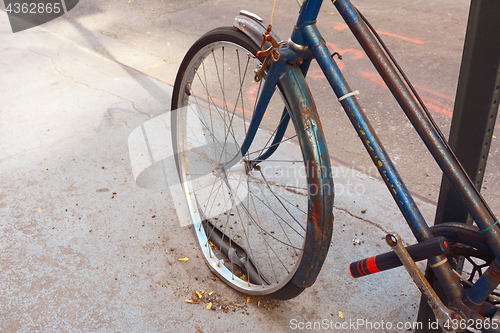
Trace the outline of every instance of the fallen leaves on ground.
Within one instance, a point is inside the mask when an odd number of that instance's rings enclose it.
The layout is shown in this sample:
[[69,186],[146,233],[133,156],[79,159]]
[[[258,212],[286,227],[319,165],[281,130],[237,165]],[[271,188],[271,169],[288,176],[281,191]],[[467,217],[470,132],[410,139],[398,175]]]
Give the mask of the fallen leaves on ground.
[[199,304],[198,299],[195,297],[191,298],[193,299],[188,299],[184,301],[191,304]]

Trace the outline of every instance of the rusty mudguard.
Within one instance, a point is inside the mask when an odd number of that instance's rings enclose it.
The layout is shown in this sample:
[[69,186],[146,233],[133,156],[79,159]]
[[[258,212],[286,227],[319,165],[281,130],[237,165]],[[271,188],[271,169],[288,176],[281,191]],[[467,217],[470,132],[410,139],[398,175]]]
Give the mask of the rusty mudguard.
[[[321,124],[313,98],[300,68],[289,63],[279,80],[279,86],[288,104],[288,108],[300,142],[306,167],[309,187],[308,192],[308,219],[305,243],[301,262],[292,281],[298,286],[303,288],[310,287],[316,280],[327,254],[331,240],[333,220],[332,210],[333,206],[334,191],[330,168],[330,161]],[[249,12],[242,11],[236,18],[233,26],[241,31],[253,40],[257,45],[261,45],[266,28],[259,17]],[[279,37],[274,34],[275,40],[280,41]]]

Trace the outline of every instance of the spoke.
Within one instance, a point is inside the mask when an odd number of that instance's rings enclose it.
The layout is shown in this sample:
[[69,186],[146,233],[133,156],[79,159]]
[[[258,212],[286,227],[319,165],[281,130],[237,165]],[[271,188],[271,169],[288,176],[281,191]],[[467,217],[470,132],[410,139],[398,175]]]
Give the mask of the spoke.
[[[247,61],[244,72],[243,76],[242,78],[241,71],[241,65],[240,60],[239,51],[240,50],[236,49],[236,54],[238,61],[238,70],[240,81],[240,90],[241,92],[243,86],[243,82],[246,77],[246,75],[250,61],[250,57],[251,56],[247,55]],[[242,95],[241,101],[242,113],[243,117],[244,127],[245,133],[247,133],[246,119],[245,115],[244,98]]]
[[[276,274],[274,267],[273,262],[270,255],[269,250],[270,246],[263,234],[260,234],[265,244],[265,250],[267,255],[269,259],[270,264],[275,280],[275,281],[279,282],[279,280]],[[258,216],[258,210],[255,204],[255,202],[253,198],[253,196],[249,195],[248,198],[249,201],[252,200],[252,203],[254,207],[254,210],[256,214],[258,219],[260,220]],[[249,188],[248,177],[247,179],[247,188]],[[248,228],[250,227],[248,224]],[[259,274],[260,275],[261,275],[260,271]]]
[[217,140],[217,142],[222,148],[222,144],[216,139],[213,129],[213,122],[211,114],[210,105],[209,103],[209,110],[211,122],[212,132],[206,123],[207,122],[202,111],[201,112],[201,107],[197,97],[196,94],[192,93],[193,98],[194,98],[199,109],[199,114],[203,115],[205,121],[204,123],[196,112],[192,107],[190,103],[190,106],[193,111],[192,112],[196,114],[198,118],[202,123],[209,133],[212,138],[213,143],[214,147],[213,149],[216,151],[218,150],[215,147],[215,140]]
[[[271,208],[271,206],[256,195],[249,189],[248,188],[248,193],[254,195],[257,200],[258,200],[272,212],[275,217],[280,219],[299,235],[302,239],[304,236],[294,228],[282,217],[275,212],[275,209]],[[300,248],[294,246],[290,243],[285,243],[271,235],[268,235],[272,238],[281,243],[295,248],[301,250]],[[259,224],[257,224],[261,230],[262,230],[267,233],[269,233],[267,231],[262,228]],[[259,188],[260,188],[259,184],[257,183],[256,183]],[[261,189],[259,193],[263,193]]]
[[[218,107],[217,106],[211,95],[208,91],[208,86],[205,84],[204,84],[202,80],[199,76],[198,71],[195,70],[196,75],[200,78],[200,81],[207,94],[207,96],[211,102],[208,106],[212,105],[219,115],[222,120],[223,120],[225,126],[224,128],[224,132],[228,127],[228,126],[225,120],[225,114],[224,116],[222,115],[221,114],[220,108]],[[233,138],[236,142],[236,139],[233,135]],[[211,113],[211,109],[209,106],[210,113]]]
[[291,164],[298,163],[302,163],[302,161],[300,160],[284,160],[266,159],[252,159],[252,161],[257,161],[262,162],[262,161],[278,163],[293,163]]
[[[234,196],[235,191],[237,191],[239,186],[240,186],[241,182],[239,182],[235,190],[232,189],[228,181],[226,181],[226,183],[229,189],[229,192],[233,198],[232,197],[233,202],[233,206],[235,206],[240,221],[243,223],[243,220],[241,216],[240,211],[238,208],[239,205],[234,205],[235,200],[233,196]],[[252,259],[249,257],[253,257],[253,252],[252,247],[249,241],[248,235],[246,235],[244,227],[243,226],[243,231],[245,234],[247,241],[247,243],[248,249],[245,249],[246,252],[248,256],[247,260],[248,260]],[[247,280],[250,285],[249,272],[247,268],[247,270]],[[253,219],[249,213],[247,209],[244,209],[245,213],[251,218]],[[243,204],[242,207],[246,207]],[[249,265],[249,263],[247,267],[251,266]]]
[[[226,48],[222,47],[222,75],[223,77],[221,81],[221,78],[218,63],[215,57],[214,51],[212,49],[212,54],[216,71],[217,76],[221,90],[223,102],[223,111],[224,115],[223,120],[225,124],[227,115],[229,118],[228,111],[227,102],[226,98],[224,80],[224,71],[225,49]],[[226,130],[226,126],[224,129],[224,135],[225,139],[224,144],[225,146],[230,133],[233,138],[236,145],[237,144],[238,146],[234,131],[231,126],[232,124],[231,120],[227,126],[227,133]],[[220,155],[219,164],[222,159]],[[227,150],[223,150],[227,154]]]
[[[201,205],[199,203],[198,206],[198,210],[200,210],[201,206],[205,205],[206,202],[208,204],[210,200],[210,198],[213,198],[212,195],[216,183],[218,182],[214,182],[212,188],[210,192],[210,194],[207,198]],[[207,209],[204,210],[204,212],[202,212],[205,216],[203,217],[210,216],[211,214],[214,202],[213,201],[211,207],[210,205],[210,209],[206,215]],[[219,193],[219,192],[222,187],[222,182],[220,186],[219,185],[215,194]]]
[[[235,43],[221,40],[200,48],[192,63],[186,67],[190,72],[184,73],[186,110],[182,110],[187,117],[178,117],[179,130],[178,139],[186,148],[182,162],[182,171],[189,188],[188,199],[195,204],[189,208],[202,221],[195,221],[205,256],[216,259],[221,265],[213,267],[223,280],[234,286],[239,285],[246,289],[247,285],[238,282],[242,273],[248,277],[248,286],[262,285],[263,293],[276,291],[291,278],[295,267],[299,263],[306,235],[308,212],[304,204],[307,200],[307,187],[304,183],[302,155],[295,149],[283,155],[281,149],[267,159],[263,158],[282,143],[293,140],[297,141],[298,136],[287,132],[292,137],[277,137],[279,132],[284,132],[285,113],[267,128],[265,119],[258,127],[253,141],[246,150],[245,157],[246,163],[257,162],[270,162],[265,170],[266,164],[261,164],[262,169],[245,170],[239,167],[226,170],[216,177],[212,172],[241,155],[241,144],[247,135],[256,106],[262,93],[264,79],[257,83],[253,82],[253,67],[256,61],[244,48]],[[275,95],[268,107],[267,113],[275,109]],[[284,145],[283,149],[295,147]],[[286,110],[281,102],[281,111]],[[217,247],[212,248],[213,241]],[[273,174],[280,171],[280,175]]]
[[251,154],[261,153],[263,151],[270,148],[280,144],[287,141],[291,140],[297,137],[297,135],[294,135],[286,139],[271,145],[269,147],[265,147],[261,149],[259,149],[249,153],[247,153],[247,156]]
[[300,223],[293,215],[278,197],[270,187],[263,173],[259,170],[259,172],[264,180],[270,192],[274,195],[277,200],[286,211],[293,220],[298,224],[305,230],[305,229]]
[[[255,221],[255,220],[248,210],[243,204],[242,206],[241,206],[249,218],[258,226],[260,225]],[[285,269],[289,273],[288,268],[287,270],[286,266],[272,248],[271,249]],[[230,193],[234,193],[234,192],[231,188],[228,182],[226,182],[227,185],[230,190]],[[249,256],[250,254],[253,258],[251,247],[249,242],[248,241],[248,246],[250,247]],[[264,232],[263,238],[265,235],[269,235],[269,232],[265,231]],[[238,206],[236,206],[237,211],[239,212]],[[241,216],[238,212],[238,214],[241,221]],[[291,244],[290,240],[287,235],[287,237],[290,243]],[[243,183],[240,182],[238,186]],[[273,238],[277,240],[277,239],[271,236]],[[262,228],[259,229],[263,230]],[[290,246],[292,245],[287,245]],[[297,252],[296,253],[298,256]]]
[[[307,188],[297,187],[289,185],[279,184],[278,184],[275,182],[271,181],[267,181],[267,184],[282,188],[292,193],[299,195],[307,196],[307,190]],[[253,176],[251,176],[253,180],[252,183],[263,183],[264,181]],[[303,193],[296,190],[298,190],[305,191],[306,193]]]
[[[274,192],[273,193],[278,196],[285,201],[293,208],[298,210],[305,215],[307,215],[307,212],[303,211],[300,207],[295,204],[294,204],[289,201],[284,197]],[[277,187],[282,187],[286,189],[287,186],[286,185],[282,185],[272,184],[269,182],[272,185],[279,186]],[[297,189],[301,189],[303,188],[292,187],[290,186],[292,188]],[[263,183],[262,182],[262,181],[257,179],[258,183]],[[300,224],[304,231],[306,229],[299,223]],[[257,183],[256,181],[251,182],[253,183]],[[298,193],[292,192],[296,194]],[[305,189],[303,189],[303,190],[307,190]],[[300,195],[299,193],[298,195]]]
[[[278,215],[273,211],[275,217],[278,224],[288,240],[290,245],[292,243],[289,237],[282,224],[278,219]],[[298,234],[303,238],[305,237],[301,234],[286,221],[280,216],[280,219],[294,231]],[[292,218],[293,219],[302,227],[302,226],[290,213],[283,204],[282,205]],[[264,198],[269,205],[270,206],[269,202],[266,196],[264,194]],[[298,255],[296,251],[294,252]]]

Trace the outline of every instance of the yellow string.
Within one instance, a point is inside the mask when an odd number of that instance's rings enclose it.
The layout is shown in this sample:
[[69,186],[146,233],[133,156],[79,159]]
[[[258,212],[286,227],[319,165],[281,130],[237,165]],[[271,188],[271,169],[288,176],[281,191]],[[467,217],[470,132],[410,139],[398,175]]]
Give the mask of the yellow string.
[[276,0],[274,0],[273,3],[272,11],[270,20],[269,27],[273,27],[272,26],[275,10],[276,4]]

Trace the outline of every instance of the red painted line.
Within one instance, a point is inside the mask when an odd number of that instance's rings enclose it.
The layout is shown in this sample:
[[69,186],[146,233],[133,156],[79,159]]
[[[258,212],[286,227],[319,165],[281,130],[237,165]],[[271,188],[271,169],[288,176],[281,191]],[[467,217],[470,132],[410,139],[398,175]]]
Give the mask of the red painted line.
[[367,72],[360,72],[359,74],[366,79],[379,85],[385,87],[385,83],[382,78],[378,75],[373,73]]
[[174,83],[168,80],[158,76],[151,74],[145,74],[147,75],[158,80],[168,84],[172,86],[173,88],[174,84]]
[[345,30],[345,29],[349,29],[349,27],[345,24],[340,23],[336,22],[332,23],[334,24],[334,29],[338,31]]
[[[436,100],[429,97],[421,97],[424,102],[428,108],[437,113],[445,116],[451,118],[453,114],[450,106],[442,103]],[[368,72],[361,72],[360,75],[366,79],[377,84],[381,86],[386,87],[385,83],[381,77],[377,74],[372,73]],[[454,100],[444,95],[443,94],[437,93],[427,88],[421,89],[423,87],[418,87],[419,89],[444,98]]]
[[[453,115],[453,105],[445,104],[437,100],[430,97],[421,96],[421,98],[424,103],[428,108],[436,113],[443,115],[451,119]],[[377,84],[381,86],[386,87],[385,83],[381,77],[377,74],[372,73],[368,72],[361,72],[358,74],[366,79]],[[414,86],[419,90],[427,92],[434,95],[454,102],[454,99],[450,97],[420,86]],[[500,129],[500,125],[496,123],[494,127]]]
[[419,40],[404,36],[391,33],[382,31],[377,31],[379,34],[393,37],[408,41],[418,44],[424,44],[424,41]]
[[451,119],[453,115],[453,111],[441,107],[437,105],[439,102],[431,98],[423,96],[421,96],[421,98],[424,103],[428,108],[437,113],[445,116]]
[[336,45],[332,43],[328,42],[326,42],[326,45],[334,51],[339,53],[344,57],[346,53],[350,53],[354,54],[348,58],[353,60],[360,59],[364,57],[365,57],[365,53],[362,51],[358,49],[341,49]]
[[419,90],[425,91],[433,94],[439,97],[450,100],[450,101],[454,102],[454,98],[448,96],[431,90],[427,88],[415,85],[414,87]]
[[[400,35],[388,32],[376,30],[378,34],[392,37],[408,41],[418,44],[424,44],[425,42],[420,40]],[[334,25],[334,29],[339,31],[350,28],[345,24],[343,24],[335,22]]]

